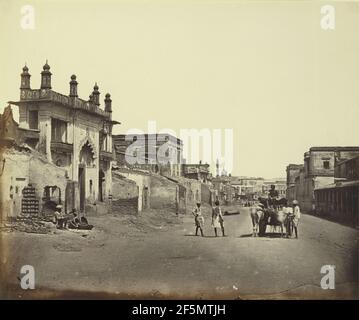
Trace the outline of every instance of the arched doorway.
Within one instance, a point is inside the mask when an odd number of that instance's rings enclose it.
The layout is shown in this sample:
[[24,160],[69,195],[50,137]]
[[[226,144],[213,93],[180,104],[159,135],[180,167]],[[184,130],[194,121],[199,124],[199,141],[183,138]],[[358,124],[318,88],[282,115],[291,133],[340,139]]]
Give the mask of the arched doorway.
[[92,145],[91,145],[88,140],[82,147],[79,156],[78,178],[79,190],[80,206],[80,210],[82,213],[85,209],[86,189],[86,167],[92,167],[94,163],[94,151]]
[[94,153],[93,147],[88,140],[82,147],[80,152],[79,159],[80,164],[82,164],[86,166],[90,166],[93,165],[94,159]]

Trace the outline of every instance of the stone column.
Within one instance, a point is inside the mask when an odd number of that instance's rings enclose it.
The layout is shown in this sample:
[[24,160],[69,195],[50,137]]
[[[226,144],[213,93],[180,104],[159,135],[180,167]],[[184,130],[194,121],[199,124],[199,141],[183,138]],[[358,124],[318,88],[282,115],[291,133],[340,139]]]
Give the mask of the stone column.
[[71,179],[78,182],[78,177],[79,151],[80,153],[79,146],[78,135],[76,125],[76,113],[73,117],[73,123],[71,124],[72,128],[72,141],[73,145],[72,160],[72,174]]

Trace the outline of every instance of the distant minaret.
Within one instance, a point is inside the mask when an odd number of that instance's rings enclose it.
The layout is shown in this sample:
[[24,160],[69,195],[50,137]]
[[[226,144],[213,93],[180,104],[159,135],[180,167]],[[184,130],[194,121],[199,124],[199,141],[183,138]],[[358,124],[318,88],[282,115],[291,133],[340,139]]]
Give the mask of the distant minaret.
[[41,89],[51,89],[51,77],[52,73],[48,70],[50,70],[50,65],[49,67],[48,62],[46,59],[46,62],[44,66],[43,65],[43,70],[41,73]]
[[21,75],[21,85],[20,89],[31,89],[30,86],[30,78],[31,76],[28,71],[29,70],[26,64],[25,65],[23,68],[23,71]]
[[104,99],[105,107],[105,111],[111,113],[112,113],[112,103],[111,96],[108,92],[105,96],[105,101]]
[[76,80],[76,75],[72,75],[71,78],[71,80],[69,84],[70,84],[70,92],[69,96],[73,98],[78,97],[77,90],[78,82]]
[[99,88],[96,82],[94,88],[94,89],[92,93],[93,98],[93,102],[96,106],[100,106],[100,97],[99,99],[100,95]]
[[217,158],[216,165],[216,176],[219,177],[219,161]]

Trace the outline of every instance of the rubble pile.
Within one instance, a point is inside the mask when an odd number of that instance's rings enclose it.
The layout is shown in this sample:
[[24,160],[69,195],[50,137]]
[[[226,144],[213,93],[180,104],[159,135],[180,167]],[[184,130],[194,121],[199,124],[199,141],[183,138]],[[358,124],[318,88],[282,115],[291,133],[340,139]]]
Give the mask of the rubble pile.
[[30,217],[32,218],[24,217],[11,217],[13,218],[8,218],[8,220],[0,225],[0,231],[10,232],[15,231],[30,233],[45,234],[51,233],[52,229],[56,226],[51,222],[45,221],[37,217]]

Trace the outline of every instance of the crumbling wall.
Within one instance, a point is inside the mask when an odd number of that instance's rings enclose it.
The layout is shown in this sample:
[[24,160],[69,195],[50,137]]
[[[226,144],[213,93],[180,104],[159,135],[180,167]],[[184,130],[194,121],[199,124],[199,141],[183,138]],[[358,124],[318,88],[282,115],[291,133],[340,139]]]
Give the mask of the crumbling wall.
[[43,158],[32,156],[30,157],[29,172],[29,180],[32,185],[36,188],[38,197],[42,197],[45,186],[57,186],[61,191],[61,197],[63,201],[64,199],[65,191],[68,180],[66,176],[66,170],[55,165],[47,161]]
[[186,205],[187,207],[191,207],[195,206],[197,202],[202,202],[202,184],[201,182],[197,180],[180,177],[176,177],[176,181],[181,185],[186,188]]
[[112,176],[112,184],[113,200],[137,198],[138,196],[139,191],[136,182],[129,179],[119,173],[113,173]]
[[30,183],[35,187],[36,193],[36,198],[40,201],[39,214],[42,210],[42,200],[45,186],[56,186],[60,189],[62,201],[64,201],[66,185],[68,181],[66,177],[66,170],[60,168],[49,162],[46,158],[35,151],[29,149],[20,151],[13,148],[3,150],[1,154],[1,162],[3,166],[0,185],[0,199],[2,211],[2,217],[18,216],[21,212],[22,189]]
[[150,190],[151,188],[150,199],[150,204],[151,208],[156,209],[168,209],[172,210],[177,211],[178,207],[178,186],[176,182],[171,181],[164,177],[157,175],[152,175],[151,177]]
[[[112,178],[117,180],[114,184],[114,180],[112,184],[113,192],[113,199],[124,199],[129,198],[124,194],[129,193],[133,195],[136,195],[138,203],[137,205],[138,211],[150,208],[150,193],[151,195],[150,179],[151,175],[147,172],[125,168],[118,168],[113,173]],[[122,182],[119,181],[122,179]]]
[[22,190],[29,182],[29,162],[30,156],[26,152],[22,153],[12,149],[2,149],[0,155],[0,195],[1,217],[2,218],[14,217],[20,214],[21,210]]
[[201,201],[202,203],[212,205],[213,203],[213,197],[212,190],[211,190],[209,185],[202,183],[201,186]]
[[[180,213],[185,213],[187,207],[191,208],[195,206],[197,202],[201,202],[202,196],[202,184],[200,181],[178,177],[174,178],[170,177],[165,177],[160,175],[138,170],[125,168],[117,168],[113,173],[113,203],[120,204],[122,200],[133,199],[134,195],[138,195],[138,212],[147,208],[158,209],[166,209]],[[210,203],[210,191],[207,190],[206,198],[207,203]],[[134,185],[130,181],[135,183],[137,190],[134,189]]]

